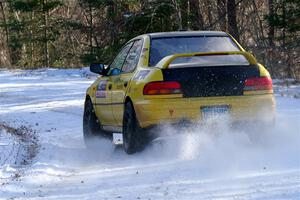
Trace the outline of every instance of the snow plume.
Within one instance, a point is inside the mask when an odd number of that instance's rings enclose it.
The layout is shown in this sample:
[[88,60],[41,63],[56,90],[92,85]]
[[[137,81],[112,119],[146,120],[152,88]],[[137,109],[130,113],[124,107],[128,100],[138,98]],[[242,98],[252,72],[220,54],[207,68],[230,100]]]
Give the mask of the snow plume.
[[112,142],[109,138],[101,137],[94,137],[90,139],[85,142],[89,143],[89,147],[87,148],[86,149],[86,153],[90,155],[91,158],[95,157],[101,159],[102,161],[107,159],[112,156],[115,150],[115,148],[112,143]]
[[252,171],[279,170],[288,168],[291,169],[299,169],[300,165],[300,137],[299,120],[291,118],[279,118],[274,127],[265,128],[255,125],[240,129],[232,128],[228,120],[222,120],[218,119],[217,122],[212,121],[204,125],[195,125],[183,128],[176,128],[168,126],[162,128],[160,132],[161,138],[154,140],[146,152],[150,156],[154,156],[163,160],[169,159],[180,160],[191,164],[191,168],[205,170],[203,173],[213,173],[210,175],[229,175],[234,173],[238,174],[243,171]]

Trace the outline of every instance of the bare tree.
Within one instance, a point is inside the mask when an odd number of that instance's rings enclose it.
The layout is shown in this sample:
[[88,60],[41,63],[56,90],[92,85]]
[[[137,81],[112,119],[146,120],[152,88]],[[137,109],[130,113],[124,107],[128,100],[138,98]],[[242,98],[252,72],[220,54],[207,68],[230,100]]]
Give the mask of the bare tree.
[[226,18],[222,16],[224,16],[224,13],[226,13],[226,0],[217,0],[217,7],[219,22],[220,28],[222,31],[226,31]]
[[[274,26],[269,23],[268,38],[270,47],[274,47],[274,35],[275,33]],[[274,14],[274,1],[272,0],[268,0],[268,4],[269,14],[270,18],[273,18]],[[269,20],[270,22],[270,19]]]
[[191,14],[193,14],[196,16],[192,19],[194,20],[194,24],[193,22],[192,25],[191,25],[194,30],[203,30],[204,28],[204,21],[203,16],[201,12],[200,4],[200,0],[190,0],[190,4]]
[[45,67],[49,67],[49,59],[48,42],[48,11],[46,7],[47,1],[48,0],[42,0],[43,20],[44,18],[44,63]]
[[236,7],[235,0],[228,0],[227,5],[227,14],[228,26],[228,30],[231,35],[238,41],[240,41],[239,36],[237,24],[236,17]]
[[172,2],[176,10],[177,14],[177,21],[179,26],[179,30],[182,30],[183,29],[182,20],[182,15],[180,7],[178,2],[176,1],[178,0],[172,0]]
[[6,37],[6,44],[8,51],[8,55],[9,59],[8,57],[9,64],[11,64],[11,54],[9,46],[9,33],[7,24],[6,17],[4,10],[4,5],[3,7],[4,0],[0,0],[0,6],[3,18],[4,25],[5,29]]

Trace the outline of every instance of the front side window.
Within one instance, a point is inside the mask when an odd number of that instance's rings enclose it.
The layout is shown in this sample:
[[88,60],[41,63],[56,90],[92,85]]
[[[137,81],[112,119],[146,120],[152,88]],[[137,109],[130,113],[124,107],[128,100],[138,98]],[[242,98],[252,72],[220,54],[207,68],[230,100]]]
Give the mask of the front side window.
[[[210,52],[233,51],[240,51],[236,44],[232,41],[230,37],[226,36],[194,36],[192,37],[179,37],[157,38],[153,38],[151,41],[150,58],[149,62],[149,66],[154,66],[163,58],[170,55],[177,54],[185,53],[202,52]],[[207,59],[216,59],[211,57],[207,57]],[[181,60],[184,61],[184,59]]]
[[117,75],[121,73],[121,69],[124,63],[130,49],[133,43],[134,42],[131,42],[129,43],[123,47],[123,48],[115,58],[111,64],[110,63],[108,75]]
[[142,48],[143,41],[141,40],[136,40],[132,46],[127,56],[123,66],[122,68],[122,72],[127,73],[134,71],[134,70],[138,63]]

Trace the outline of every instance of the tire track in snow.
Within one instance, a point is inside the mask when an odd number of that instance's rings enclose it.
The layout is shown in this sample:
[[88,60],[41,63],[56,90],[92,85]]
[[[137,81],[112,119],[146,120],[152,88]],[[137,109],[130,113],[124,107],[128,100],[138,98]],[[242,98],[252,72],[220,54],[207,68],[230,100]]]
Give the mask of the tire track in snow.
[[[39,141],[36,132],[30,128],[25,126],[21,126],[17,128],[12,127],[3,122],[0,122],[0,135],[2,139],[7,143],[0,146],[1,150],[0,155],[0,168],[10,168],[12,166],[15,168],[12,170],[8,179],[4,177],[0,178],[2,185],[8,184],[10,181],[17,180],[25,173],[27,167],[31,164],[33,160],[39,152]],[[1,170],[1,175],[3,172]]]

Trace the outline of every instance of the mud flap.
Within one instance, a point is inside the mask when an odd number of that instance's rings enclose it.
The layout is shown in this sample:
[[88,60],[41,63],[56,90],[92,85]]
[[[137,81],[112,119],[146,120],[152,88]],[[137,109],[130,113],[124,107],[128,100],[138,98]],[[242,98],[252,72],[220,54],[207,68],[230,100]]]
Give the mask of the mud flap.
[[122,145],[123,143],[123,138],[122,133],[113,133],[113,144],[116,145]]

